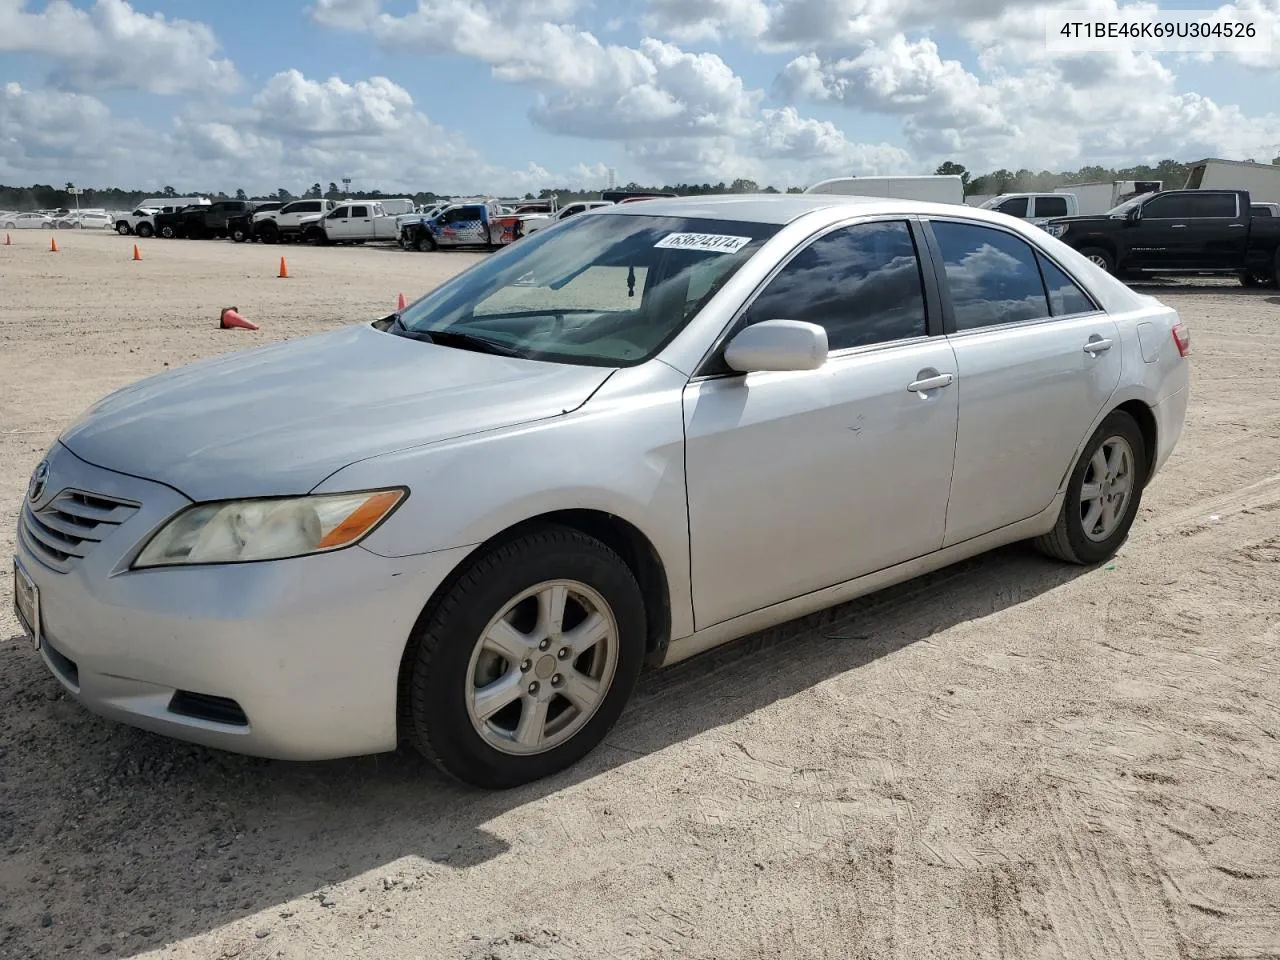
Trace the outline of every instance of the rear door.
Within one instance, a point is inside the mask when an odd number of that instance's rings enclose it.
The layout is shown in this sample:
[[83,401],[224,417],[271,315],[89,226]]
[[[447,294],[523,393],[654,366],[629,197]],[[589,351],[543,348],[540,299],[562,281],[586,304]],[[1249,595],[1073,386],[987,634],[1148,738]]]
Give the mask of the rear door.
[[1071,215],[1067,197],[1060,195],[1039,195],[1033,198],[1033,209],[1030,217],[1037,222],[1060,217],[1065,217]]
[[368,204],[352,204],[349,209],[349,216],[346,222],[347,237],[351,239],[369,239],[372,235],[373,230],[371,212]]
[[1238,195],[1224,191],[1180,191],[1153,198],[1141,207],[1141,220],[1122,231],[1130,249],[1128,265],[1137,267],[1185,269],[1233,269],[1243,265],[1247,243],[1248,210],[1241,210]]
[[1059,266],[1015,233],[987,224],[935,216],[930,223],[930,244],[938,265],[948,337],[956,356],[959,406],[955,459],[944,539],[948,546],[1033,516],[1049,506],[1082,441],[1120,381],[1121,359],[1116,325]]

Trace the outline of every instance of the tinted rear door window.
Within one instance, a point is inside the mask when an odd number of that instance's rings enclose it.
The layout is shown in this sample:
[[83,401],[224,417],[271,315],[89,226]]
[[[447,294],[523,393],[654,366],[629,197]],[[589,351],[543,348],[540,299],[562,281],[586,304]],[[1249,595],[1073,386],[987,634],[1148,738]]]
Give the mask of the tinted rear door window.
[[1037,252],[1037,258],[1047,291],[1052,316],[1061,316],[1092,312],[1097,309],[1092,302],[1074,282],[1059,268],[1052,262]]
[[904,220],[846,226],[818,238],[789,261],[748,309],[746,324],[773,319],[799,320],[819,324],[827,330],[829,349],[834,350],[926,336],[926,311],[918,256],[908,225]]
[[1050,316],[1044,287],[1034,251],[1026,242],[1008,233],[982,226],[951,221],[935,221],[931,224],[945,264],[946,281],[953,305],[957,330],[962,331]]
[[1055,196],[1043,196],[1035,199],[1035,216],[1040,217],[1063,217],[1068,215],[1068,205],[1065,197]]

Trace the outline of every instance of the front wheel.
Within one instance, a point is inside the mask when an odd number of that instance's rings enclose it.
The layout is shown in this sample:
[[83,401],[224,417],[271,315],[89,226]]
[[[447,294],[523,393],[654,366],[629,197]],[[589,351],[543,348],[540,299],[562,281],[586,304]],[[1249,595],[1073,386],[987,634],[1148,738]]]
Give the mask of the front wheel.
[[600,743],[619,717],[639,677],[645,650],[646,616],[642,593],[632,572],[616,553],[594,538],[566,527],[546,526],[492,549],[471,564],[419,620],[406,655],[402,701],[412,744],[443,771],[466,783],[489,789],[509,788],[548,776],[577,762]]
[[237,243],[244,243],[248,238],[248,234],[245,228],[241,227],[236,227],[231,230],[230,235],[232,240]]
[[140,223],[136,228],[137,235],[142,238],[148,238],[154,236],[154,229],[152,225],[148,223]]
[[116,230],[120,236],[128,236],[132,231],[128,223],[121,220],[116,226]]
[[1114,555],[1127,536],[1140,504],[1151,452],[1147,451],[1142,433],[1133,417],[1124,411],[1112,411],[1091,436],[1070,476],[1063,507],[1053,530],[1035,541],[1037,548],[1047,555],[1066,562],[1083,565],[1100,563]]
[[1115,274],[1115,261],[1112,255],[1106,250],[1099,247],[1086,247],[1078,251],[1091,262],[1105,271],[1110,274]]
[[161,237],[167,239],[172,239],[176,237],[176,229],[172,226],[167,224],[160,227],[159,232]]

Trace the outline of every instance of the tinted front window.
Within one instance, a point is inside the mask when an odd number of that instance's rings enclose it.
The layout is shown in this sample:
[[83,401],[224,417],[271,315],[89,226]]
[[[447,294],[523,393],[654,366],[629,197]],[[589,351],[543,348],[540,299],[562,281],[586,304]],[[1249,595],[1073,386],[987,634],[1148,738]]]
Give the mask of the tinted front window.
[[1035,202],[1035,216],[1040,217],[1062,217],[1068,215],[1068,204],[1065,197],[1055,196],[1043,196],[1037,198]]
[[1189,194],[1181,194],[1155,198],[1142,206],[1142,216],[1144,220],[1159,219],[1182,219],[1195,216]]
[[1028,211],[1028,197],[1019,197],[1007,200],[1000,204],[996,209],[1000,212],[1013,216],[1021,218],[1026,218]]
[[847,226],[822,236],[794,256],[746,311],[746,325],[772,319],[798,320],[819,324],[827,330],[829,349],[837,350],[926,335],[925,305],[918,257],[908,226],[902,221]]
[[447,282],[405,310],[401,322],[412,331],[464,333],[494,341],[530,359],[621,367],[645,361],[662,348],[779,227],[774,224],[670,217],[615,215],[571,218],[561,229],[535,232]]
[[1028,243],[1008,233],[977,225],[935,220],[932,225],[945,265],[946,279],[954,308],[957,330],[967,330],[1045,317],[1050,313],[1035,255]]
[[367,206],[353,206],[350,215],[353,218],[364,218],[369,216],[369,211]]
[[1091,312],[1096,309],[1092,302],[1064,272],[1041,254],[1037,253],[1037,257],[1047,291],[1052,316],[1061,316]]

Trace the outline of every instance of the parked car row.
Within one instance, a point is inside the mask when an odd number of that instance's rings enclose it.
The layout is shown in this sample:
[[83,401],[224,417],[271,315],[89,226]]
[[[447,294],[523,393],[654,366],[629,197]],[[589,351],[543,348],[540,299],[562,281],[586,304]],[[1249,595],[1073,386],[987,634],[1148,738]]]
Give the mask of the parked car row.
[[104,210],[91,210],[14,213],[0,213],[0,229],[10,230],[33,229],[110,229],[113,224],[113,217]]

